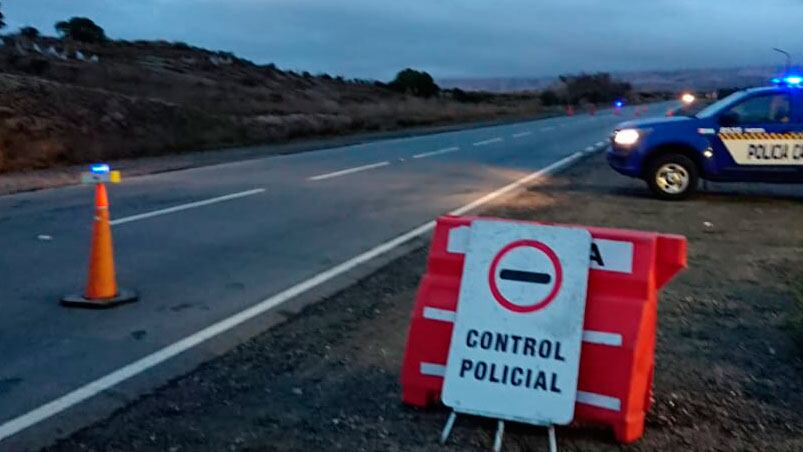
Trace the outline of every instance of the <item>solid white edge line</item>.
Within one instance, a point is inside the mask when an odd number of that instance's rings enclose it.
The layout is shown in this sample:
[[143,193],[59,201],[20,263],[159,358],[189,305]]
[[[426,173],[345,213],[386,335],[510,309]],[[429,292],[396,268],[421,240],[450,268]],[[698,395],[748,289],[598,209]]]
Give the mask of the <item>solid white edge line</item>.
[[461,148],[457,147],[450,147],[434,151],[417,154],[412,156],[412,158],[417,159],[429,157],[443,154],[457,151]]
[[511,136],[514,138],[519,138],[530,135],[533,133],[529,131],[525,131],[525,132],[516,133]]
[[462,207],[453,210],[449,213],[452,215],[462,215],[499,197],[519,188],[524,185],[558,170],[566,166],[571,164],[583,156],[583,152],[577,152],[571,155],[551,164],[544,168],[503,187],[480,198]]
[[548,131],[553,130],[557,127],[553,126],[549,126],[547,127],[543,127],[539,130],[542,131]]
[[376,163],[360,166],[323,174],[310,177],[308,179],[312,181],[318,181],[345,175],[389,165],[391,163],[388,161],[384,161]]
[[[411,230],[291,287],[233,315],[217,322],[176,342],[80,387],[64,395],[0,425],[0,441],[55,415],[159,364],[247,321],[285,302],[397,247],[432,230],[435,225],[435,220],[431,220]],[[483,205],[524,185],[559,169],[577,160],[583,153],[575,153],[484,196],[462,207],[449,212],[454,215],[460,215]]]
[[257,194],[264,192],[265,188],[258,188],[241,192],[226,195],[199,201],[175,206],[158,210],[116,219],[108,223],[113,226],[163,215],[222,202],[240,198]]
[[473,146],[479,146],[486,145],[503,141],[503,139],[499,137],[489,139],[472,143]]

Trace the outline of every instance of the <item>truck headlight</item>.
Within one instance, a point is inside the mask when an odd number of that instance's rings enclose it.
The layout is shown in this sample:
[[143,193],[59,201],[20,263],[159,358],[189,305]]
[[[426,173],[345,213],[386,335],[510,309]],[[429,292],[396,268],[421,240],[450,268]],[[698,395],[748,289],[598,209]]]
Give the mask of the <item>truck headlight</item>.
[[640,135],[638,130],[634,129],[622,129],[615,132],[614,141],[617,144],[625,146],[630,146],[638,142]]

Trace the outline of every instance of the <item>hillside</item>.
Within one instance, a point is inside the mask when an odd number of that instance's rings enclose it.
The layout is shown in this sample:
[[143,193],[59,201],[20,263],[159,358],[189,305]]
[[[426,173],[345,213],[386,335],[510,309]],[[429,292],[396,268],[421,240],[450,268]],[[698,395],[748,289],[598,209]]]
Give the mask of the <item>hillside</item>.
[[5,36],[0,57],[0,173],[92,161],[260,143],[275,143],[303,137],[338,135],[366,131],[390,130],[406,127],[505,118],[533,117],[548,112],[533,95],[458,96],[449,91],[432,98],[415,97],[390,90],[384,84],[284,71],[272,65],[257,65],[227,53],[204,50],[180,43],[108,41],[98,45],[48,38],[29,39],[18,36]]
[[[631,83],[635,89],[643,91],[670,91],[675,92],[683,90],[714,90],[723,88],[744,87],[764,84],[779,73],[779,68],[758,66],[752,67],[719,69],[684,69],[660,71],[633,71],[612,73],[616,78]],[[500,93],[529,90],[542,90],[558,84],[557,76],[552,77],[506,77],[443,79],[438,81],[440,85],[446,88],[458,88],[471,91],[486,91]]]

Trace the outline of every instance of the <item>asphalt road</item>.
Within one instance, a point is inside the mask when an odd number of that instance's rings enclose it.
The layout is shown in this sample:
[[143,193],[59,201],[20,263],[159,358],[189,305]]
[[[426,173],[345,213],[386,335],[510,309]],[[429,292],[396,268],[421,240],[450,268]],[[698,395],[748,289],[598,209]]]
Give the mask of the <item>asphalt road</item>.
[[[595,116],[581,115],[390,140],[132,178],[110,188],[111,212],[120,286],[135,288],[141,295],[141,302],[104,311],[69,309],[57,304],[62,295],[80,290],[84,282],[92,215],[92,187],[79,186],[0,197],[0,358],[0,447],[45,444],[48,436],[59,435],[91,421],[88,405],[99,391],[114,404],[123,404],[131,394],[115,393],[116,384],[135,376],[142,381],[135,391],[143,391],[160,382],[154,369],[169,364],[172,354],[152,355],[190,336],[173,354],[192,348],[209,336],[191,335],[328,270],[452,210],[579,151],[602,143],[616,123],[634,116],[632,108],[624,108],[620,117],[604,110]],[[648,114],[661,114],[668,106],[654,104]],[[273,301],[278,305],[307,286]],[[43,428],[48,422],[58,426],[54,431]]]

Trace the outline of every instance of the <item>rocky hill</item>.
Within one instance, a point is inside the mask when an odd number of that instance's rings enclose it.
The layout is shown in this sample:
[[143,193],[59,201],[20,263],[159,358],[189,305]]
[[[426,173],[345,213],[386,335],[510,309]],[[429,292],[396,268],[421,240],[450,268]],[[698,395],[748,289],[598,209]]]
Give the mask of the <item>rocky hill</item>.
[[89,44],[52,38],[26,38],[16,35],[4,37],[0,53],[0,173],[91,161],[251,144],[281,142],[301,137],[324,136],[425,125],[504,118],[537,116],[546,112],[534,95],[501,95],[467,96],[448,91],[427,99],[395,92],[382,83],[284,71],[272,65],[258,65],[228,53],[208,51],[181,43],[111,41]]

